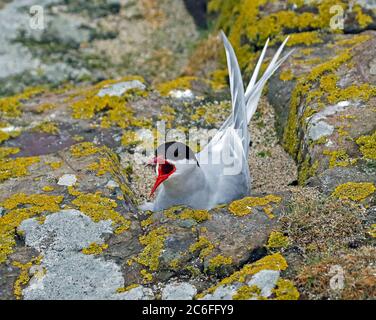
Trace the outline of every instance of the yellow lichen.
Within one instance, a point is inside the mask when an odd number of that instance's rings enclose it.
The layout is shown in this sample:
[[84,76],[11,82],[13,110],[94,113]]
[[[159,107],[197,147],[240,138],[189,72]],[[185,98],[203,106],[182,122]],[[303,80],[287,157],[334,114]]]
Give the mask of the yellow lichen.
[[50,186],[45,186],[41,189],[46,192],[50,192],[54,190],[54,187]]
[[333,150],[335,151],[324,150],[322,154],[330,156],[329,165],[330,168],[337,167],[337,166],[344,167],[355,164],[356,163],[356,159],[350,159],[349,155],[347,154],[345,150]]
[[6,214],[0,218],[0,263],[6,261],[8,255],[13,252],[12,248],[16,243],[14,239],[16,229],[24,220],[35,217],[47,212],[56,212],[60,210],[59,204],[63,201],[63,196],[51,196],[42,194],[28,195],[22,193],[15,194],[4,200],[1,205],[6,210]]
[[374,184],[369,182],[358,183],[354,182],[347,182],[349,183],[342,184],[336,187],[332,195],[340,199],[356,201],[361,201],[365,199],[371,195],[376,191],[376,188]]
[[217,255],[209,260],[209,263],[208,267],[209,271],[213,272],[218,268],[224,265],[231,265],[233,261],[232,258],[233,257],[225,257],[221,255]]
[[235,300],[248,300],[252,298],[258,298],[259,295],[260,297],[261,292],[260,288],[259,288],[255,285],[250,286],[246,285],[241,287],[237,290],[236,294],[233,295],[232,299]]
[[8,156],[16,154],[20,152],[20,150],[19,148],[7,147],[0,147],[0,159],[8,157]]
[[92,119],[95,115],[100,114],[102,115],[101,127],[105,128],[109,128],[114,126],[118,126],[124,129],[131,126],[140,127],[150,126],[151,122],[143,118],[141,119],[134,118],[134,110],[128,105],[127,101],[134,96],[137,95],[145,96],[147,94],[142,90],[129,90],[122,97],[106,95],[102,97],[96,96],[99,90],[108,85],[123,81],[134,80],[139,80],[143,82],[145,81],[139,77],[127,77],[120,80],[108,80],[100,83],[89,89],[84,92],[84,97],[72,104],[72,117],[78,119]]
[[76,144],[71,147],[70,150],[71,154],[75,157],[84,157],[89,156],[95,154],[99,152],[99,147],[98,147],[94,144],[90,142],[85,142],[77,144]]
[[44,122],[33,128],[34,132],[35,131],[56,135],[59,133],[59,129],[56,123],[52,122]]
[[56,105],[55,105],[51,103],[45,103],[40,105],[36,108],[36,112],[39,113],[43,113],[45,112],[56,108]]
[[0,182],[13,178],[21,177],[29,174],[28,169],[32,165],[38,163],[41,159],[38,157],[20,157],[12,159],[8,158],[0,158]]
[[129,130],[125,131],[124,130],[121,140],[121,144],[126,147],[137,145],[139,142],[140,144],[140,140],[137,139],[137,135],[136,132]]
[[14,295],[16,298],[18,300],[22,298],[22,291],[23,287],[29,283],[30,279],[29,271],[32,266],[35,265],[39,265],[41,262],[42,257],[40,256],[30,260],[30,261],[25,264],[15,261],[12,262],[12,265],[20,269],[20,274],[18,278],[16,280],[14,284]]
[[211,217],[208,211],[206,210],[201,210],[185,209],[179,216],[180,219],[192,219],[198,222],[202,222],[207,220],[211,218]]
[[283,72],[281,72],[280,76],[280,80],[285,81],[290,81],[294,79],[294,76],[291,70],[287,70]]
[[247,215],[251,213],[253,208],[266,206],[272,203],[279,204],[282,199],[283,198],[273,195],[268,195],[264,197],[246,197],[242,199],[232,202],[229,206],[229,211],[233,214],[238,216],[242,216]]
[[114,210],[117,206],[116,201],[108,198],[102,197],[100,192],[94,193],[82,193],[71,189],[68,189],[71,194],[77,196],[72,202],[73,205],[77,206],[78,209],[91,218],[94,222],[98,222],[104,220],[111,220],[114,228],[115,228],[114,233],[116,234],[120,234],[129,229],[131,222],[125,218],[119,213]]
[[0,131],[0,144],[5,141],[9,139],[10,137],[10,135],[8,133],[1,130]]
[[97,162],[90,164],[87,168],[88,170],[95,171],[97,176],[102,176],[106,174],[107,173],[111,173],[112,171],[112,161],[111,163],[110,159],[101,157],[100,159],[99,157],[99,162]]
[[359,5],[355,5],[353,8],[353,10],[356,14],[357,21],[359,25],[361,28],[365,28],[370,24],[374,21],[373,20],[372,17],[364,13],[363,12],[362,7]]
[[372,224],[368,232],[368,233],[371,237],[376,238],[376,224]]
[[102,253],[102,252],[108,248],[108,244],[101,244],[101,245],[96,243],[92,243],[86,248],[82,249],[82,253],[88,255],[98,255]]
[[119,288],[116,290],[118,294],[119,293],[123,293],[131,290],[140,286],[139,284],[132,284],[128,286],[123,288]]
[[315,32],[304,32],[291,34],[290,37],[289,41],[287,42],[287,46],[295,46],[301,44],[308,46],[315,44],[322,43],[323,41],[320,37],[319,33],[314,31]]
[[17,117],[21,115],[22,113],[22,108],[23,102],[37,95],[42,93],[45,89],[41,87],[32,87],[27,89],[21,93],[14,96],[8,97],[0,98],[0,114],[1,114],[8,117]]
[[279,279],[277,282],[276,286],[277,287],[272,290],[273,294],[275,294],[275,300],[298,300],[300,295],[298,291],[294,285],[290,280],[283,279]]
[[376,133],[375,131],[372,135],[359,137],[356,141],[360,148],[360,150],[364,157],[368,159],[375,160],[376,160]]
[[269,255],[255,262],[250,264],[246,264],[241,270],[235,272],[231,275],[223,279],[216,285],[210,288],[205,292],[201,293],[198,297],[202,296],[206,293],[213,293],[219,286],[231,284],[235,282],[239,282],[243,283],[247,281],[247,279],[260,271],[265,270],[269,270],[282,271],[286,269],[288,265],[286,261],[283,256],[279,253],[274,253],[276,254]]
[[159,265],[159,258],[162,251],[164,247],[164,243],[167,236],[168,235],[166,227],[160,227],[150,231],[148,234],[147,234],[139,238],[140,243],[146,247],[143,250],[138,256],[134,258],[135,261],[147,267],[152,271],[157,270]]
[[140,271],[141,276],[143,277],[143,281],[144,283],[148,283],[148,282],[152,281],[153,277],[151,273],[150,273],[145,269],[144,269]]
[[187,76],[185,77],[181,77],[168,82],[162,83],[157,86],[157,90],[159,91],[161,95],[165,96],[169,95],[170,92],[177,89],[184,90],[190,89],[193,81],[199,80],[195,77]]
[[45,162],[45,164],[50,166],[52,169],[56,170],[60,168],[62,166],[62,162],[58,161],[54,161],[56,162]]
[[280,248],[284,248],[288,247],[289,243],[289,238],[283,235],[283,233],[276,231],[272,231],[269,237],[267,245],[267,248],[271,249]]
[[197,251],[200,251],[199,257],[202,259],[209,255],[213,250],[214,248],[214,246],[206,237],[200,236],[197,242],[196,242],[191,245],[190,244],[189,250],[192,254],[193,253]]

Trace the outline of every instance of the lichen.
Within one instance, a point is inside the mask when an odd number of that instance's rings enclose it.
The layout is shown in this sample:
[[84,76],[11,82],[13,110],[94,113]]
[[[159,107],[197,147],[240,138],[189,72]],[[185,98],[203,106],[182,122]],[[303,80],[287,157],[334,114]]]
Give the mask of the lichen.
[[15,194],[4,200],[1,205],[6,210],[6,214],[0,217],[0,263],[5,262],[9,254],[13,252],[13,247],[16,243],[14,237],[16,232],[16,228],[25,220],[31,218],[39,216],[44,213],[51,212],[56,212],[60,209],[59,204],[63,201],[63,196],[53,196],[41,194],[27,195],[23,193]]
[[135,127],[141,127],[150,126],[150,121],[143,118],[138,119],[134,115],[134,110],[129,106],[128,101],[130,99],[134,96],[145,96],[146,92],[139,90],[128,90],[122,97],[106,95],[102,97],[97,96],[98,91],[107,85],[123,81],[134,80],[139,80],[143,82],[145,81],[139,77],[127,77],[120,80],[109,80],[102,82],[83,92],[84,97],[72,103],[72,117],[76,119],[93,119],[97,114],[101,114],[101,126],[104,128],[109,128],[114,126],[118,126],[124,129],[132,126]]
[[213,272],[219,268],[224,265],[231,265],[233,261],[232,258],[233,257],[226,257],[222,255],[217,255],[209,260],[208,269],[211,272]]
[[350,159],[349,155],[347,154],[345,150],[336,150],[332,151],[328,150],[324,150],[323,153],[325,155],[330,156],[329,163],[329,168],[338,167],[336,166],[342,167],[346,167],[350,165],[352,165],[356,163],[356,159]]
[[56,108],[56,105],[55,105],[51,103],[44,103],[40,105],[36,108],[36,112],[39,113],[43,113],[47,111],[52,110]]
[[376,133],[375,131],[372,135],[359,137],[356,141],[360,148],[360,150],[363,156],[367,159],[376,160]]
[[211,216],[207,210],[200,210],[186,209],[182,212],[180,213],[179,218],[184,220],[187,219],[192,219],[198,222],[202,222],[210,219],[211,217]]
[[298,300],[300,295],[298,291],[292,282],[292,281],[285,279],[279,279],[276,284],[276,288],[273,289],[272,292],[275,296],[274,300]]
[[268,195],[264,197],[246,197],[242,199],[238,200],[235,201],[230,204],[228,208],[231,213],[238,216],[243,216],[247,215],[251,213],[253,208],[258,207],[263,207],[269,205],[270,203],[279,204],[282,199],[281,197],[273,195]]
[[112,165],[111,161],[107,158],[102,157],[98,159],[98,162],[93,163],[89,165],[88,165],[87,169],[91,171],[96,171],[96,175],[98,176],[102,176],[106,174],[107,173],[111,173],[112,171]]
[[372,17],[364,13],[363,12],[362,7],[359,5],[355,5],[353,8],[353,10],[356,14],[356,18],[358,23],[361,28],[365,28],[373,22],[373,21]]
[[287,70],[282,72],[281,72],[280,76],[280,80],[285,81],[290,81],[294,79],[294,76],[291,70]]
[[70,151],[73,157],[84,157],[89,156],[95,154],[99,152],[99,147],[98,147],[94,144],[91,142],[81,142],[83,143],[76,144],[70,147]]
[[45,186],[41,189],[46,192],[50,192],[54,191],[54,187],[50,186]]
[[92,193],[82,193],[71,188],[68,188],[70,194],[77,197],[71,202],[81,211],[88,216],[95,222],[106,220],[111,220],[114,228],[115,228],[114,233],[119,235],[129,229],[131,222],[122,216],[121,214],[114,210],[118,206],[115,200],[103,197],[102,197],[100,192]]
[[291,34],[287,46],[295,46],[301,44],[303,44],[307,46],[310,46],[314,44],[322,43],[323,41],[320,37],[319,33],[315,31],[311,32],[304,32]]
[[17,117],[21,115],[22,113],[22,108],[23,102],[37,95],[42,93],[45,89],[42,87],[30,87],[22,92],[22,93],[12,96],[8,97],[0,98],[0,115],[3,115],[9,117]]
[[162,251],[164,247],[164,243],[168,235],[167,229],[164,227],[160,227],[150,231],[148,234],[139,237],[140,243],[146,247],[143,250],[138,256],[134,258],[134,262],[135,261],[147,267],[152,271],[158,270],[159,264],[159,258]]
[[368,232],[368,233],[371,237],[376,238],[376,224],[372,224]]
[[289,239],[288,237],[283,235],[283,233],[276,231],[272,231],[270,235],[268,240],[267,247],[269,249],[283,248],[287,248],[289,244]]
[[138,140],[136,132],[130,130],[126,130],[125,132],[124,130],[121,140],[121,144],[126,147],[134,146],[140,143],[140,140]]
[[59,129],[57,124],[54,122],[44,122],[33,128],[34,131],[46,133],[53,135],[57,135],[59,133]]
[[302,163],[299,168],[298,177],[298,181],[299,185],[304,185],[308,178],[314,176],[318,168],[319,164],[318,160],[316,160],[312,165],[311,163],[311,159],[309,155],[306,155],[306,157],[304,161]]
[[244,283],[252,276],[260,271],[265,270],[270,270],[281,271],[285,270],[288,266],[287,262],[279,252],[274,254],[266,256],[263,258],[253,263],[244,265],[241,270],[235,272],[231,275],[223,279],[217,284],[204,292],[199,294],[197,298],[204,296],[207,293],[212,293],[219,287],[223,285],[227,285],[231,284],[235,282],[239,282]]
[[202,259],[201,260],[208,256],[213,251],[214,247],[214,246],[209,240],[209,239],[203,236],[199,236],[199,237],[198,241],[189,246],[189,252],[194,253],[198,251],[200,252],[198,256]]
[[242,286],[241,286],[232,297],[233,300],[248,300],[253,298],[257,298],[260,296],[261,292],[260,288],[259,288],[255,285],[250,286],[246,285]]
[[128,286],[123,288],[119,288],[115,291],[118,293],[122,293],[127,292],[131,290],[140,286],[139,284],[132,284]]
[[2,182],[9,179],[14,178],[25,176],[29,174],[28,168],[32,165],[38,163],[41,159],[38,157],[21,157],[12,159],[10,158],[0,158],[0,182]]
[[147,283],[152,281],[153,279],[153,277],[151,273],[150,273],[145,269],[144,269],[140,271],[140,274],[143,278],[143,283]]
[[56,170],[60,168],[61,168],[62,164],[62,162],[60,161],[56,161],[50,162],[46,161],[45,164],[50,166],[52,169]]
[[16,261],[12,261],[12,265],[20,269],[20,274],[18,278],[16,280],[14,284],[14,295],[18,301],[22,298],[22,291],[23,287],[27,285],[29,283],[30,279],[29,271],[32,266],[35,265],[40,265],[42,257],[43,256],[39,256],[30,260],[30,261],[24,264],[20,262]]
[[357,182],[348,182],[337,186],[332,194],[333,196],[343,200],[361,201],[365,199],[371,195],[376,191],[376,188],[374,184],[369,182],[355,183]]
[[102,244],[92,243],[86,248],[82,249],[82,253],[88,255],[98,255],[102,253],[102,252],[108,248],[108,244]]
[[198,79],[197,77],[188,76],[182,77],[163,83],[159,84],[156,89],[160,92],[160,94],[164,96],[168,96],[171,91],[176,90],[178,89],[183,90],[191,89],[193,81],[197,81]]
[[8,156],[16,154],[20,152],[20,150],[19,148],[7,147],[0,147],[0,159],[2,159],[8,157]]

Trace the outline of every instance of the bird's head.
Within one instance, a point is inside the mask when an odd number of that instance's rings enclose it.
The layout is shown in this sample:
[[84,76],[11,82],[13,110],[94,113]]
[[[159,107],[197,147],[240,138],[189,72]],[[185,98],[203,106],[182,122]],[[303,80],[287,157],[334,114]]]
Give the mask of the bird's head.
[[156,166],[156,173],[157,175],[156,180],[151,192],[152,196],[157,188],[166,181],[166,183],[172,183],[189,176],[199,165],[199,164],[193,151],[186,145],[180,142],[172,141],[174,142],[168,142],[161,145],[155,150],[155,157],[148,164]]

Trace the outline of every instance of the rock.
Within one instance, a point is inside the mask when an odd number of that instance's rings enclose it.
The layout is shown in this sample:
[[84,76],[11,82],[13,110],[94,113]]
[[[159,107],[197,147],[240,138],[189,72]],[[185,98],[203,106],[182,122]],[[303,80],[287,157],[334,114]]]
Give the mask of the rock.
[[256,285],[259,289],[260,287],[261,291],[260,295],[266,298],[272,295],[272,290],[275,287],[280,275],[280,271],[268,270],[262,270],[254,275],[250,281],[247,282],[248,286],[251,286]]
[[334,129],[334,127],[330,125],[323,121],[316,122],[318,123],[313,124],[309,127],[308,138],[314,141],[316,141],[321,138],[324,137],[329,136],[333,133]]
[[181,100],[188,99],[194,99],[194,95],[192,91],[188,89],[186,90],[174,90],[170,91],[169,96],[171,96],[173,98]]
[[77,181],[77,179],[75,175],[73,174],[64,174],[64,175],[60,177],[57,183],[58,185],[65,186],[73,186]]
[[102,97],[106,95],[113,96],[121,96],[127,91],[133,89],[144,90],[147,88],[146,87],[143,83],[138,80],[133,80],[131,81],[121,82],[101,89],[97,95],[100,97]]
[[33,219],[24,221],[20,227],[25,234],[25,240],[26,244],[38,250],[43,256],[42,265],[46,270],[46,275],[36,280],[23,290],[24,298],[28,300],[63,299],[113,299],[117,297],[116,290],[123,286],[123,278],[119,268],[115,263],[90,255],[85,255],[79,251],[93,243],[103,244],[102,234],[112,233],[111,221],[102,221],[95,223],[88,217],[76,210],[65,210],[48,216],[42,225]]
[[240,282],[235,284],[227,285],[222,285],[217,288],[213,293],[214,294],[208,294],[206,295],[202,298],[199,300],[232,300],[233,295],[235,295],[237,291],[241,286]]
[[120,187],[118,186],[120,185],[116,182],[112,180],[110,180],[106,185],[106,187],[111,189],[116,188]]
[[[359,35],[334,36],[331,43],[325,43],[312,45],[309,50],[309,55],[302,60],[304,49],[292,56],[282,68],[280,74],[273,77],[269,90],[269,96],[279,113],[279,118],[281,137],[285,148],[297,161],[299,166],[299,183],[315,185],[326,192],[331,193],[337,185],[353,181],[372,182],[375,174],[372,168],[373,158],[363,152],[361,141],[370,137],[375,131],[376,116],[373,110],[376,103],[376,96],[374,86],[376,78],[372,73],[372,68],[362,68],[366,65],[371,65],[374,57],[370,50],[376,43],[376,33],[371,30]],[[293,75],[293,79],[289,81],[284,81],[279,78],[287,69]],[[277,101],[281,95],[293,97],[289,101],[281,100]],[[361,75],[355,70],[362,70]],[[339,176],[340,171],[343,175]]]
[[150,288],[146,288],[142,286],[138,286],[138,287],[132,289],[124,293],[120,293],[118,296],[118,299],[125,300],[150,300],[154,299],[154,295],[152,290]]
[[192,285],[188,283],[169,283],[171,284],[167,284],[167,286],[162,289],[162,300],[192,300],[195,295],[196,295],[197,291],[197,289]]

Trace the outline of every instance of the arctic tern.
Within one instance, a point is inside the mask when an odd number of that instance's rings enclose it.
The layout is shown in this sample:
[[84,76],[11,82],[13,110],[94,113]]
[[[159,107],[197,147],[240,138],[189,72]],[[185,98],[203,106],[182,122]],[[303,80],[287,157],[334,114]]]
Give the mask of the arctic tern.
[[269,42],[269,38],[262,51],[248,86],[245,91],[238,62],[234,51],[229,41],[223,32],[221,34],[226,53],[232,104],[232,112],[212,139],[200,152],[195,154],[188,146],[180,142],[171,141],[160,145],[155,152],[155,156],[149,163],[156,166],[157,177],[151,193],[157,192],[154,202],[148,202],[141,206],[141,210],[159,211],[174,206],[183,205],[196,209],[210,209],[215,207],[249,195],[251,182],[248,164],[248,156],[250,140],[248,129],[248,125],[257,108],[265,83],[289,56],[292,51],[279,60],[283,49],[289,38],[284,41],[275,54],[261,78],[257,81],[258,76]]

